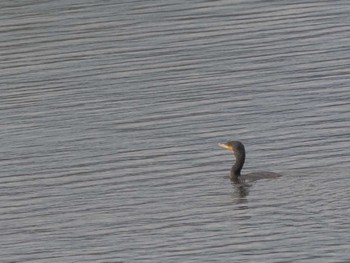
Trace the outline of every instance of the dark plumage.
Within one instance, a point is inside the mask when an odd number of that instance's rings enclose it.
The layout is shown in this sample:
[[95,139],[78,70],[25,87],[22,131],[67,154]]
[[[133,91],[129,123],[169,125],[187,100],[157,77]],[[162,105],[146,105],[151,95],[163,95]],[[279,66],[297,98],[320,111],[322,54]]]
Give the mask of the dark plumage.
[[234,153],[235,158],[235,162],[231,169],[230,177],[232,181],[237,182],[239,182],[242,178],[246,179],[250,181],[254,181],[259,179],[272,178],[276,178],[282,176],[280,175],[275,173],[267,172],[262,172],[250,173],[243,176],[241,175],[241,171],[243,167],[245,160],[245,148],[243,144],[241,142],[237,141],[231,141],[222,144],[220,143],[219,142],[219,146],[224,148]]

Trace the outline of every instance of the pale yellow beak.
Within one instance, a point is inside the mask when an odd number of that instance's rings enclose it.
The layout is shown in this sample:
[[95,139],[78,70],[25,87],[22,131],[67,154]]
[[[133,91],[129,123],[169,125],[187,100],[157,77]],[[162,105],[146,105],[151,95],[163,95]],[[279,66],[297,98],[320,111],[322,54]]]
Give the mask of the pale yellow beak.
[[218,143],[218,147],[219,146],[226,149],[230,151],[233,151],[231,146],[229,146],[226,144]]

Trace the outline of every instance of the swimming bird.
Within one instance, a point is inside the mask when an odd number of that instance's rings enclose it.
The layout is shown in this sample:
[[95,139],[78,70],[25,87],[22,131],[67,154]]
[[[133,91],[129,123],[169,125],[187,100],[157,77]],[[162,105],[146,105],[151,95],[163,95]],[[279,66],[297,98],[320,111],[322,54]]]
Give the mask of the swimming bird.
[[235,183],[240,183],[245,181],[246,180],[252,182],[260,179],[277,178],[281,176],[280,174],[269,172],[260,172],[250,173],[245,175],[241,175],[241,171],[243,167],[245,160],[245,158],[246,154],[244,144],[238,141],[230,141],[226,143],[219,143],[218,145],[234,153],[235,158],[235,162],[231,169],[230,176],[231,180]]

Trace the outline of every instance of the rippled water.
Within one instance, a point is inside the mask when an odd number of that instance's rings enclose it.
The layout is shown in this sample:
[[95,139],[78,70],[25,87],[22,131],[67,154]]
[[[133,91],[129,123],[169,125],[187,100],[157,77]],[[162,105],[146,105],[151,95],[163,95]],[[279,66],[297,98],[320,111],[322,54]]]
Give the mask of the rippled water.
[[[349,132],[350,126],[350,5],[348,1],[126,1],[1,1],[0,6],[0,111],[0,234],[1,262],[297,262],[349,262],[350,174]],[[260,170],[281,173],[282,177],[275,180],[260,180],[245,189],[231,184],[227,178],[233,159],[232,155],[218,147],[217,143],[233,139],[245,142],[247,153],[245,172]]]

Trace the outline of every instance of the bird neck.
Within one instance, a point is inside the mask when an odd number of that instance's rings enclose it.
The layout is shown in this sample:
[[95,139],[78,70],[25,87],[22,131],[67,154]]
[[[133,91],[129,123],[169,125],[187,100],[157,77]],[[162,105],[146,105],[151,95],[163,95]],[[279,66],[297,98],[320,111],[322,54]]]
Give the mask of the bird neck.
[[231,171],[231,178],[239,177],[241,175],[241,171],[245,161],[245,153],[234,153],[235,157],[235,164],[232,166]]

